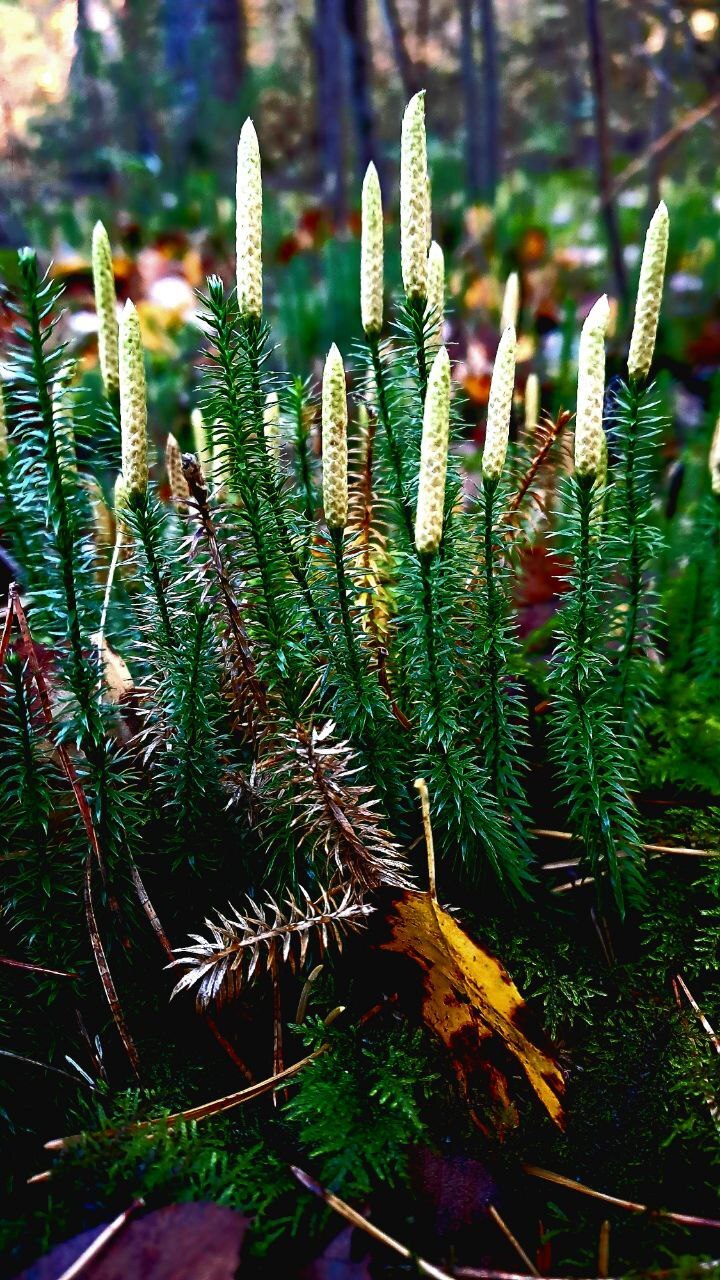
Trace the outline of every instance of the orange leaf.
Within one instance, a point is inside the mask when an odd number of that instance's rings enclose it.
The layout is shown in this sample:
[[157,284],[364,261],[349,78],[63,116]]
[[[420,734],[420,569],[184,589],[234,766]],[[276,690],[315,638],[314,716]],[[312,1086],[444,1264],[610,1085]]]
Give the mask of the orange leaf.
[[501,1128],[517,1123],[517,1114],[509,1097],[507,1079],[499,1064],[510,1066],[514,1057],[553,1121],[562,1128],[564,1115],[560,1098],[565,1084],[559,1067],[530,1029],[528,1008],[504,967],[464,932],[453,918],[427,893],[404,891],[394,899],[388,915],[390,935],[381,948],[402,954],[418,966],[422,974],[422,1013],[425,1022],[441,1039],[452,1055],[454,1067],[464,1093],[469,1094],[475,1075],[485,1075],[491,1094],[502,1113],[495,1122]]

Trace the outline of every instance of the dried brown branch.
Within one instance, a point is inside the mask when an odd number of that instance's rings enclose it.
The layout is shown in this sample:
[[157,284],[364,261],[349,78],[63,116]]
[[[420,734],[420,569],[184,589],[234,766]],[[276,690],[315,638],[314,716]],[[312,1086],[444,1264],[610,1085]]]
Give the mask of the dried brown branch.
[[246,715],[248,732],[253,736],[257,736],[258,729],[255,723],[255,712],[265,714],[267,710],[267,699],[265,690],[258,677],[247,629],[219,548],[215,526],[209,504],[208,493],[199,463],[193,454],[182,454],[183,472],[190,491],[193,509],[197,516],[217,579],[223,601],[233,643],[240,681],[241,708]]
[[319,900],[313,901],[305,890],[300,890],[301,902],[288,895],[285,913],[271,897],[264,908],[249,898],[249,913],[242,915],[230,909],[229,915],[217,912],[217,922],[207,918],[205,922],[210,938],[193,933],[194,943],[178,949],[171,965],[183,967],[186,971],[172,992],[173,996],[197,984],[196,1002],[200,1010],[232,998],[264,967],[270,973],[278,960],[295,968],[304,964],[310,944],[322,955],[331,943],[341,950],[344,934],[359,928],[372,909],[369,905],[357,901],[351,885],[333,895],[323,892]]
[[504,520],[509,523],[513,522],[527,494],[542,468],[546,463],[553,446],[559,438],[572,415],[568,411],[562,410],[554,422],[549,419],[540,423],[536,433],[540,439],[540,443],[533,456],[521,480],[504,516]]
[[[84,901],[91,946],[106,997],[119,1034],[135,1074],[139,1075],[139,1061],[136,1049],[126,1023],[99,934],[92,896],[92,868],[94,859],[105,877],[105,866],[87,798],[69,754],[63,744],[53,742],[63,769],[72,789],[88,839],[89,851],[85,864],[84,883]],[[34,681],[49,736],[53,739],[53,718],[49,694],[37,656],[34,643],[20,599],[17,586],[14,582],[9,589],[10,609],[16,619],[27,653],[27,662]]]
[[375,810],[376,802],[366,788],[350,782],[356,771],[356,758],[347,742],[331,742],[334,723],[328,722],[319,729],[297,726],[292,739],[284,745],[290,749],[295,759],[294,780],[299,814],[295,821],[302,831],[304,838],[322,846],[329,862],[334,863],[343,884],[350,878],[361,894],[384,886],[404,888],[409,885],[409,868],[399,847],[381,823]]

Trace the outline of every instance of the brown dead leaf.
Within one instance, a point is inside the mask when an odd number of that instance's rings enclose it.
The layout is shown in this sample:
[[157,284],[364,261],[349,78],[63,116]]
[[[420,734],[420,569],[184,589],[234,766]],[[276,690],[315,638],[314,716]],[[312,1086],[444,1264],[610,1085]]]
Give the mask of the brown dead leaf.
[[[185,1203],[164,1207],[131,1222],[109,1242],[103,1252],[82,1268],[82,1276],[88,1280],[129,1280],[134,1277],[150,1280],[232,1280],[238,1273],[243,1240],[249,1224],[247,1218],[228,1208],[208,1203]],[[100,1230],[94,1229],[59,1246],[24,1272],[16,1280],[58,1280],[90,1247]]]
[[[475,1077],[484,1076],[496,1106],[495,1127],[502,1129],[518,1122],[509,1094],[504,1064],[509,1065],[507,1055],[515,1059],[553,1121],[562,1128],[565,1119],[560,1098],[565,1086],[560,1068],[530,1028],[527,1006],[502,964],[469,937],[428,893],[405,891],[395,897],[388,913],[389,938],[380,944],[382,949],[402,954],[418,966],[422,974],[422,1015],[427,1025],[439,1036],[452,1055],[454,1067],[464,1093],[469,1097]],[[484,1128],[477,1115],[473,1111],[473,1119]]]

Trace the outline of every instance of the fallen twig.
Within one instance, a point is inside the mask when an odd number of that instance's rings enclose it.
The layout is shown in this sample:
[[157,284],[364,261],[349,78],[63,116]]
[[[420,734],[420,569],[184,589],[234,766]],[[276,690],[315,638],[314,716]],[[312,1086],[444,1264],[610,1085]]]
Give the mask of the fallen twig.
[[534,1265],[508,1225],[505,1222],[493,1204],[489,1204],[488,1209],[489,1215],[498,1226],[505,1237],[517,1253],[521,1260],[532,1275],[537,1277],[541,1274]]
[[[309,1055],[288,1067],[282,1073],[272,1076],[249,1087],[204,1104],[169,1115],[131,1124],[118,1129],[101,1131],[92,1135],[96,1138],[110,1138],[123,1134],[146,1132],[150,1138],[157,1128],[170,1128],[180,1122],[199,1122],[204,1119],[221,1114],[235,1107],[273,1090],[294,1076],[328,1050],[328,1044],[323,1044]],[[44,1148],[53,1151],[63,1150],[83,1140],[86,1135],[80,1133],[46,1141]]]
[[682,976],[678,973],[675,977],[675,980],[683,992],[702,1026],[707,1033],[717,1053],[720,1053],[720,1038],[711,1025],[694,998]]
[[50,968],[27,962],[21,961],[4,956],[0,956],[0,964],[19,969],[25,971],[39,973],[47,976],[51,976],[73,980],[77,980],[78,976],[76,973],[57,970]]
[[587,1186],[573,1179],[546,1169],[524,1163],[521,1168],[529,1175],[564,1187],[634,1213],[645,1213],[652,1217],[674,1222],[681,1225],[701,1227],[720,1228],[720,1220],[712,1219],[700,1216],[683,1214],[661,1209],[654,1209],[648,1205],[635,1202],[601,1192]]
[[133,1214],[140,1208],[144,1207],[144,1200],[137,1198],[102,1231],[101,1231],[70,1267],[63,1271],[57,1280],[74,1280],[86,1267],[90,1262],[94,1261],[106,1246],[125,1226]]
[[292,1174],[304,1188],[320,1198],[328,1205],[353,1225],[372,1237],[405,1259],[413,1263],[419,1273],[433,1277],[437,1280],[453,1280],[448,1273],[412,1253],[410,1249],[380,1229],[346,1202],[322,1186],[304,1171],[295,1166],[290,1166]]
[[[672,846],[654,843],[643,843],[641,847],[647,852],[671,855],[705,857],[720,857],[720,850],[712,850],[681,846]],[[568,832],[551,829],[539,828],[534,828],[529,832],[533,836],[567,842],[581,843],[579,838]],[[558,869],[578,865],[579,859],[561,863],[545,864],[544,869]]]

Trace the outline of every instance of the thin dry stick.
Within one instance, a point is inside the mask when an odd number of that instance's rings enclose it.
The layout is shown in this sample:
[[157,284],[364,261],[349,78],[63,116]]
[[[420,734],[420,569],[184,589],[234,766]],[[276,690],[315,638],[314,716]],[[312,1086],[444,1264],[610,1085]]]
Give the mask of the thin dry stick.
[[418,777],[413,784],[419,793],[421,802],[423,827],[427,858],[428,872],[428,885],[430,897],[437,902],[434,844],[431,822],[429,796],[427,785],[424,779]]
[[105,994],[114,1020],[134,1072],[139,1079],[139,1059],[134,1042],[127,1027],[99,933],[92,896],[92,872],[93,868],[92,853],[88,852],[85,862],[84,889],[84,904],[92,949]]
[[414,1254],[404,1245],[377,1227],[343,1200],[323,1187],[305,1172],[296,1166],[290,1166],[292,1174],[304,1188],[320,1198],[355,1227],[363,1231],[405,1259],[411,1261],[419,1272],[439,1280],[451,1280],[449,1274]]
[[[705,857],[720,857],[720,851],[681,846],[671,846],[653,843],[645,843],[641,846],[645,851],[671,855]],[[541,828],[533,828],[529,833],[534,836],[566,842],[579,842],[578,838],[570,832]],[[560,869],[561,867],[577,865],[579,860],[573,860],[565,863],[551,864],[546,864],[546,868]]]
[[495,1207],[491,1204],[488,1209],[489,1215],[498,1226],[503,1234],[515,1250],[520,1258],[533,1276],[539,1277],[540,1273],[536,1268],[523,1248],[509,1227],[505,1222]]
[[10,641],[14,612],[14,608],[12,599],[10,596],[6,610],[2,633],[0,637],[0,667],[4,663]]
[[682,990],[701,1024],[710,1038],[716,1052],[720,1054],[720,1038],[711,1025],[694,998],[682,976],[678,973],[675,980]]
[[170,943],[152,903],[148,895],[136,864],[131,860],[131,877],[140,903],[163,949],[170,960],[174,960],[174,954]]
[[105,632],[112,588],[119,558],[122,542],[121,530],[118,524],[113,552],[109,567],[96,642],[96,648],[97,654],[99,687],[102,688],[103,670],[103,648]]
[[[0,1056],[13,1059],[22,1063],[35,1066],[49,1072],[62,1075],[71,1080],[76,1084],[78,1083],[78,1077],[63,1069],[55,1066],[15,1052],[4,1048],[0,1048]],[[89,1087],[95,1091],[96,1086],[89,1081]]]
[[103,1230],[82,1253],[71,1266],[62,1272],[58,1280],[73,1280],[84,1271],[88,1264],[96,1259],[110,1241],[119,1234],[128,1222],[131,1216],[140,1208],[144,1207],[144,1200],[136,1199]]
[[[169,1128],[180,1122],[197,1122],[222,1113],[273,1090],[296,1075],[308,1065],[328,1050],[329,1045],[325,1043],[309,1055],[284,1070],[280,1075],[270,1077],[245,1089],[201,1105],[168,1116],[135,1123],[119,1129],[101,1131],[91,1136],[98,1138],[108,1138],[145,1131],[150,1138],[158,1128]],[[50,1140],[44,1144],[45,1149],[54,1151],[63,1150],[83,1140],[86,1135],[81,1133]]]
[[609,1274],[610,1223],[609,1219],[605,1219],[601,1225],[599,1234],[598,1251],[598,1274],[599,1280],[606,1280]]
[[[284,1067],[283,1048],[282,1006],[279,973],[277,940],[273,940],[270,944],[270,969],[273,998],[273,1058],[272,1069],[275,1076],[282,1074]],[[277,1107],[278,1103],[277,1094],[273,1093],[273,1106]]]
[[[454,1280],[527,1280],[527,1276],[521,1274],[482,1268],[460,1266],[453,1269]],[[681,1269],[674,1268],[646,1270],[638,1274],[643,1276],[647,1280],[688,1280],[688,1273],[685,1267]],[[710,1277],[715,1277],[718,1265],[718,1259],[706,1262],[699,1262],[691,1274],[701,1276],[706,1274]],[[544,1277],[543,1280],[570,1280],[566,1277]],[[582,1280],[606,1280],[606,1278],[586,1277]],[[615,1277],[614,1280],[625,1280],[625,1277]]]
[[675,125],[654,142],[641,156],[627,165],[612,186],[610,195],[614,197],[646,167],[652,159],[666,150],[704,119],[720,109],[720,92],[690,111]]
[[[691,1038],[690,1046],[693,1057],[697,1065],[700,1081],[705,1089],[705,1102],[713,1120],[716,1124],[720,1118],[720,1107],[713,1093],[711,1085],[703,1069],[697,1047]],[[680,986],[677,977],[672,977],[671,980],[675,1001],[683,1019],[686,1026],[687,1011],[683,1003]]]
[[249,1068],[220,1030],[215,1021],[206,1010],[203,1014],[206,1024],[218,1043],[231,1059],[241,1072],[250,1085],[255,1081],[252,1073]]
[[78,974],[71,972],[60,971],[30,963],[17,960],[4,956],[0,956],[0,964],[26,971],[44,974],[44,975],[77,980]]
[[600,1192],[570,1178],[530,1164],[522,1164],[523,1171],[530,1175],[580,1193],[634,1213],[646,1213],[650,1216],[684,1225],[701,1227],[720,1228],[720,1220],[692,1215],[682,1214],[660,1209],[654,1209],[649,1206]]

